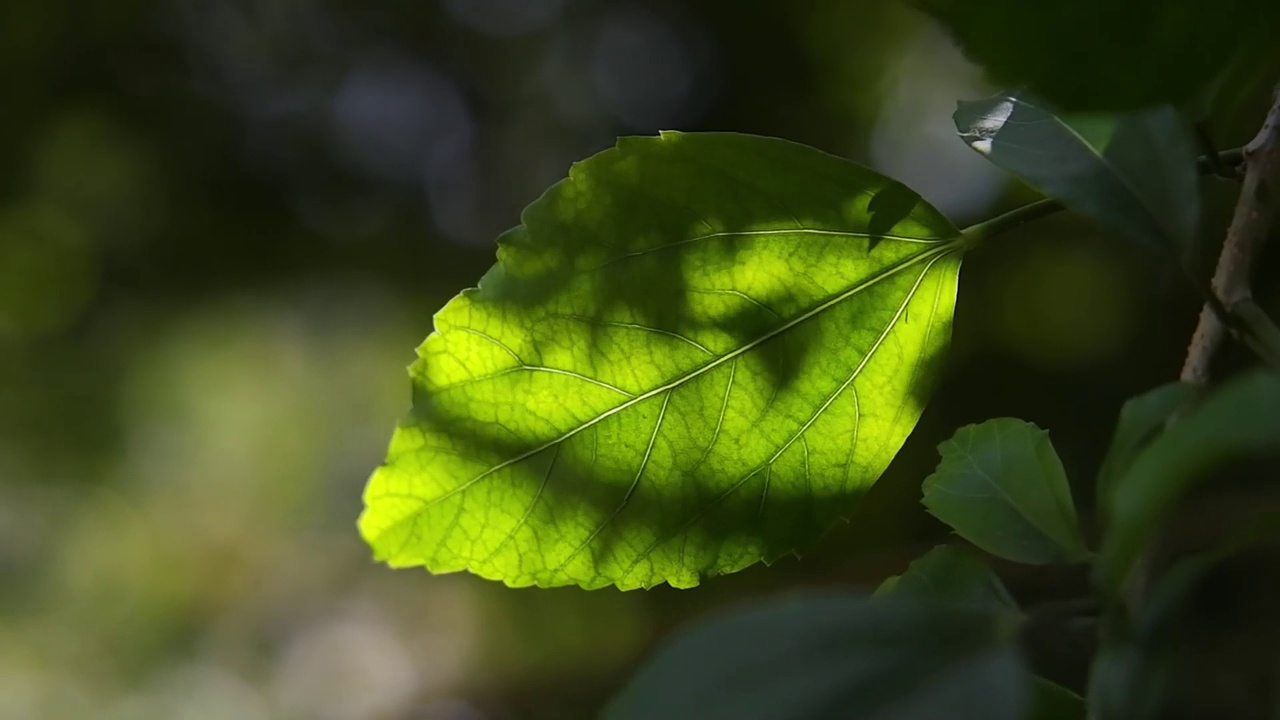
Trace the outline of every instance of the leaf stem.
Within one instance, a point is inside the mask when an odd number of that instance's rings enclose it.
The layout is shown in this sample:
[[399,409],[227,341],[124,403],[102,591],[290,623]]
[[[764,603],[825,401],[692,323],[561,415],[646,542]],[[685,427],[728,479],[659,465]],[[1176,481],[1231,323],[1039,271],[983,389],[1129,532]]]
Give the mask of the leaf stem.
[[1196,160],[1199,173],[1212,175],[1225,179],[1238,181],[1242,179],[1242,174],[1239,167],[1243,161],[1243,148],[1238,148],[1223,152],[1218,151],[1204,122],[1198,122],[1193,125],[1196,139],[1204,154]]
[[[1241,202],[1246,209],[1238,208],[1212,288],[1188,273],[1188,279],[1204,298],[1205,306],[1183,370],[1183,381],[1202,384],[1207,380],[1208,361],[1228,330],[1234,331],[1262,360],[1280,370],[1280,329],[1252,299],[1247,284],[1248,271],[1260,237],[1275,213],[1264,182],[1245,171]],[[1237,172],[1264,149],[1270,153],[1260,165],[1265,165],[1265,174],[1276,174],[1280,141],[1275,138],[1280,125],[1280,93],[1278,89],[1276,102],[1260,134],[1249,146],[1230,149],[1196,159],[1199,173],[1231,178],[1227,170]],[[1031,221],[1051,215],[1066,208],[1056,200],[1045,198],[1017,208],[964,229],[961,233],[961,246],[970,248]],[[1250,238],[1246,243],[1240,239],[1243,234]],[[1244,233],[1237,225],[1249,227]]]
[[1046,198],[1019,207],[990,219],[971,226],[961,232],[965,247],[972,247],[986,240],[1006,232],[1026,223],[1049,215],[1064,209],[1063,205],[1057,200]]

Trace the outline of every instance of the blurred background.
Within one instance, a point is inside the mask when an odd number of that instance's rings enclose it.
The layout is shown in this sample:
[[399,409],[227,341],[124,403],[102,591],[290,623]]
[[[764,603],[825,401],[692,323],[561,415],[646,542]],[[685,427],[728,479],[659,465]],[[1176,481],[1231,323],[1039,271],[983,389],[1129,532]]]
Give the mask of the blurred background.
[[[405,369],[438,308],[493,263],[494,237],[573,162],[609,146],[617,135],[672,130],[727,130],[783,136],[856,160],[905,181],[963,225],[1032,199],[955,138],[953,102],[994,92],[932,22],[890,0],[618,2],[595,0],[0,0],[0,684],[0,719],[477,720],[591,717],[651,645],[688,618],[758,595],[818,584],[870,585],[946,535],[918,506],[919,483],[937,461],[934,446],[960,424],[1017,414],[1049,428],[1087,509],[1093,473],[1123,397],[1174,378],[1199,305],[1172,272],[1071,218],[1052,218],[1005,237],[966,260],[949,375],[902,455],[848,522],[810,552],[685,591],[513,590],[466,575],[438,576],[376,567],[354,529],[362,487],[410,399]],[[1267,97],[1210,122],[1222,147],[1243,144],[1260,121]],[[1207,241],[1220,237],[1232,199],[1231,188],[1207,179]],[[1011,585],[1025,598],[1074,579],[1024,572]]]

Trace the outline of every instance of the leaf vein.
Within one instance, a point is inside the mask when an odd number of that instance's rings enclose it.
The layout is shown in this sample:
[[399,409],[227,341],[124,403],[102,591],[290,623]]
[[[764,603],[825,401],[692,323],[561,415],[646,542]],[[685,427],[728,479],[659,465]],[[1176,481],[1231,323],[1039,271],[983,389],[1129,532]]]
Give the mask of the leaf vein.
[[794,235],[811,235],[882,240],[894,240],[909,243],[935,245],[947,242],[946,240],[852,231],[842,231],[816,228],[799,227],[795,228],[713,232],[654,247],[623,254],[591,267],[587,270],[597,270],[615,263],[669,249],[675,248],[710,239],[729,237],[764,237]]
[[633,480],[620,503],[608,517],[596,527],[584,541],[578,545],[575,549],[553,572],[558,574],[592,542],[604,529],[609,526],[629,503],[643,476],[664,421],[672,393],[669,391],[664,398],[654,429],[648,442],[645,453]]
[[700,365],[660,386],[632,398],[605,411],[556,437],[500,463],[434,498],[423,499],[424,509],[466,490],[493,474],[524,460],[602,421],[639,403],[680,386],[719,366],[751,351],[764,342],[783,333],[864,290],[920,262],[929,261],[929,265],[958,246],[961,238],[956,238],[936,248],[907,258],[862,281],[742,346],[707,363]]
[[652,544],[642,552],[622,576],[629,574],[637,564],[647,558],[655,549],[675,536],[682,534],[695,522],[757,474],[767,468],[771,468],[774,461],[803,434],[843,391],[850,386],[899,319],[906,307],[933,265],[946,254],[939,254],[927,264],[895,314],[879,337],[841,386],[835,390],[802,427],[776,452],[766,461],[752,470],[699,510],[673,533]]
[[559,313],[553,313],[549,316],[572,320],[588,324],[646,331],[679,340],[701,351],[706,354],[714,356],[716,353],[694,340],[680,333],[637,323],[598,319],[575,314]]

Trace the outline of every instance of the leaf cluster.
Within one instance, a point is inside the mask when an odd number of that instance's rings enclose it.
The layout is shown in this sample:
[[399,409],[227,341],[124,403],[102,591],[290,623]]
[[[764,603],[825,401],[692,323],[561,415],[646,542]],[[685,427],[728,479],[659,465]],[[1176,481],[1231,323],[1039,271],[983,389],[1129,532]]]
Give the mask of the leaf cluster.
[[[498,263],[478,284],[443,307],[411,370],[415,407],[395,431],[386,461],[369,480],[359,527],[378,559],[394,566],[470,572],[514,586],[683,587],[804,549],[844,517],[893,459],[920,417],[948,346],[962,256],[1019,223],[1065,208],[1180,270],[1218,311],[1228,311],[1196,276],[1202,220],[1199,176],[1239,164],[1239,153],[1197,155],[1188,113],[1234,84],[1241,57],[1264,66],[1273,59],[1250,28],[1225,46],[1222,35],[1246,7],[1099,5],[1093,16],[1075,3],[957,3],[922,1],[995,76],[1030,89],[959,104],[953,119],[962,142],[1045,195],[1045,200],[962,230],[903,184],[854,163],[784,140],[728,133],[672,133],[629,139],[581,163],[523,212],[521,224],[499,238]],[[1246,372],[1209,389],[1174,382],[1134,398],[1120,410],[1107,456],[1091,477],[1070,478],[1046,430],[1018,418],[999,418],[961,428],[939,446],[940,462],[922,484],[922,503],[960,542],[935,548],[868,595],[854,592],[799,593],[715,617],[675,637],[648,662],[605,712],[605,718],[815,718],[1133,719],[1162,716],[1172,703],[1186,619],[1222,568],[1274,541],[1275,514],[1252,507],[1229,533],[1155,574],[1148,563],[1163,531],[1220,467],[1280,451],[1280,380],[1270,367]],[[1063,629],[1087,627],[1100,642],[1086,698],[1037,674],[1026,647],[1045,622]],[[1086,595],[1023,608],[988,561],[1048,567],[1088,566],[1092,584]],[[1087,480],[1096,484],[1098,527],[1084,528],[1071,490]],[[1100,17],[1105,21],[1088,58],[1062,45]],[[1143,56],[1173,57],[1168,44],[1195,50],[1178,56],[1180,71],[1152,74]],[[1261,346],[1277,333],[1264,313],[1239,328]],[[1071,60],[1069,75],[1045,69]]]

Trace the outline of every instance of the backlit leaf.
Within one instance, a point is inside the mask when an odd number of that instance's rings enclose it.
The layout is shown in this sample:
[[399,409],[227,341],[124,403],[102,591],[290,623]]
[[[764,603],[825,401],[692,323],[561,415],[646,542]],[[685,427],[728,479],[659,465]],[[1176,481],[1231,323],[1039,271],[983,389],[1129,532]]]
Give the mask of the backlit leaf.
[[516,586],[693,586],[704,576],[732,572],[807,545],[834,523],[884,470],[918,419],[930,387],[934,362],[948,343],[959,260],[959,232],[910,189],[859,166],[795,143],[745,135],[667,133],[655,138],[631,138],[581,163],[524,212],[522,224],[499,239],[498,266],[442,309],[413,366],[414,409],[395,432],[387,458],[368,483],[360,528],[378,558],[396,567],[423,565],[436,573],[465,570]]

